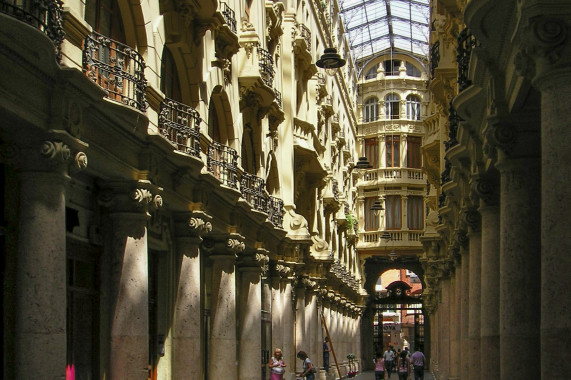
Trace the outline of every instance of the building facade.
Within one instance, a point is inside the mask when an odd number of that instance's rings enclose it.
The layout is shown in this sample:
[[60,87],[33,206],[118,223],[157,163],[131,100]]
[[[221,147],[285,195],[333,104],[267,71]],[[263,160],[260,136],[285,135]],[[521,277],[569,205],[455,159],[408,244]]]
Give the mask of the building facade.
[[[3,379],[251,379],[270,378],[266,363],[276,347],[282,348],[287,364],[286,379],[302,369],[295,352],[305,350],[316,366],[322,368],[321,341],[329,333],[343,376],[348,372],[346,355],[360,356],[360,316],[364,304],[363,275],[355,250],[355,163],[357,159],[354,70],[335,2],[234,0],[127,2],[113,0],[0,2],[0,84],[2,181],[1,242],[3,257]],[[325,47],[335,46],[348,63],[341,71],[325,73],[314,65]]]

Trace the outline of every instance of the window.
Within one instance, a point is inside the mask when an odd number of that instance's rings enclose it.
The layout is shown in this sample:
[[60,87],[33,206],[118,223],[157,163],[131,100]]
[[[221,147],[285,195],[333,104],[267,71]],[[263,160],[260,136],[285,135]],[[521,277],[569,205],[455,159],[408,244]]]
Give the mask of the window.
[[390,195],[385,198],[386,216],[386,229],[391,230],[400,229],[402,224],[401,223],[401,197],[394,195]]
[[364,107],[364,116],[363,121],[365,122],[369,122],[374,121],[378,119],[378,99],[375,97],[371,98],[370,98],[365,102]]
[[180,84],[177,70],[175,62],[173,57],[169,49],[165,46],[163,50],[163,54],[161,64],[161,90],[166,96],[166,97],[171,99],[182,103],[182,97]]
[[386,60],[385,62],[384,60],[384,65],[385,75],[388,76],[398,76],[399,74],[400,60]]
[[370,209],[374,203],[378,198],[376,197],[366,197],[364,203],[365,211],[364,209],[365,219],[365,231],[371,231],[378,230],[379,226],[379,219],[377,215]]
[[116,0],[87,0],[85,7],[85,19],[90,26],[97,32],[114,40],[122,43],[126,42],[125,34],[123,28],[119,8]]
[[378,143],[376,138],[368,138],[370,139],[365,139],[365,155],[372,166],[374,168],[378,168]]
[[378,65],[376,63],[372,68],[368,70],[365,76],[365,78],[366,80],[371,79],[375,79],[377,75],[377,69]]
[[407,137],[407,168],[413,168],[420,169],[422,164],[421,155],[421,137]]
[[386,136],[386,167],[400,167],[400,136]]
[[390,94],[385,97],[385,115],[386,119],[399,119],[400,111],[400,99],[398,95],[394,94]]
[[406,72],[407,76],[417,77],[421,77],[421,73],[419,69],[411,63],[410,62],[406,62]]
[[416,120],[420,120],[421,110],[421,101],[419,97],[415,95],[409,95],[406,99],[406,109],[407,119]]
[[407,204],[407,212],[408,228],[411,230],[422,230],[424,226],[423,221],[423,208],[424,210],[423,202],[423,198],[420,196],[409,196]]

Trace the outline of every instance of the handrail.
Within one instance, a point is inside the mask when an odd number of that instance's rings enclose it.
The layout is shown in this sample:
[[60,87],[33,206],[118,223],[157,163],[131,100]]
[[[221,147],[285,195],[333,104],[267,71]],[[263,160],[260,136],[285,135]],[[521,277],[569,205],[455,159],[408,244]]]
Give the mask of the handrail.
[[167,140],[176,145],[178,150],[196,157],[200,157],[200,132],[199,128],[201,119],[199,113],[192,107],[167,98],[160,104],[159,121],[159,129],[161,133]]

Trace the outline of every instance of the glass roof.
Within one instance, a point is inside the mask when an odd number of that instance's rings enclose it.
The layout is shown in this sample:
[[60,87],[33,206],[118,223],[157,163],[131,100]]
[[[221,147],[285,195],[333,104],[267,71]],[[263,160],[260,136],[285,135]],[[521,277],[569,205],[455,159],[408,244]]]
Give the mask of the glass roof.
[[354,59],[358,61],[363,58],[368,57],[392,47],[393,51],[398,50],[404,50],[422,56],[428,56],[429,20],[429,0],[338,0],[341,14]]

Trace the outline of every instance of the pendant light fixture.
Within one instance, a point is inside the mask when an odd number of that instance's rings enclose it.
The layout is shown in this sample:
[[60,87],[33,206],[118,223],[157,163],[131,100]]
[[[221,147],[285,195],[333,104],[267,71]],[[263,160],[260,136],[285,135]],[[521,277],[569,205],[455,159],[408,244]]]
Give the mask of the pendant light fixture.
[[341,57],[334,46],[333,39],[333,0],[329,0],[330,6],[330,37],[331,47],[324,48],[324,52],[321,57],[316,63],[317,67],[324,69],[328,75],[333,76],[337,73],[339,68],[345,66],[346,60]]

